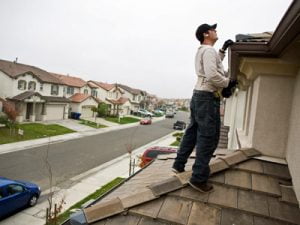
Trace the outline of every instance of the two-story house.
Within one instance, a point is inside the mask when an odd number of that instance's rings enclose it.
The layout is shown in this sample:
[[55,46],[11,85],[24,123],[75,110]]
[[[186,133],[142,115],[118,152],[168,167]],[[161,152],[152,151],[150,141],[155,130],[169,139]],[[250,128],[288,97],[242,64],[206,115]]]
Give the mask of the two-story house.
[[85,81],[78,77],[67,75],[66,75],[51,73],[56,77],[64,84],[63,91],[64,96],[70,99],[71,101],[69,109],[69,114],[72,112],[76,112],[81,114],[81,118],[86,118],[95,116],[92,110],[93,107],[97,107],[100,101],[101,100],[97,98],[97,87],[94,87],[90,85]]
[[98,96],[100,100],[108,104],[109,108],[109,114],[114,115],[128,115],[130,114],[131,104],[129,100],[129,99],[124,96],[124,91],[119,87],[117,85],[111,84],[95,81],[90,81],[87,83],[91,85],[95,85],[99,88],[97,90],[99,94]]
[[144,92],[138,89],[135,89],[130,87],[126,85],[120,84],[116,84],[124,93],[124,97],[128,98],[131,104],[130,110],[132,111],[130,112],[137,112],[139,110],[140,106],[140,102],[144,100]]
[[70,100],[63,95],[63,83],[56,77],[46,71],[36,67],[19,63],[15,61],[13,62],[4,60],[0,60],[0,97],[4,98],[15,103],[18,114],[17,120],[20,122],[25,121],[33,121],[56,120],[67,118],[69,105]]

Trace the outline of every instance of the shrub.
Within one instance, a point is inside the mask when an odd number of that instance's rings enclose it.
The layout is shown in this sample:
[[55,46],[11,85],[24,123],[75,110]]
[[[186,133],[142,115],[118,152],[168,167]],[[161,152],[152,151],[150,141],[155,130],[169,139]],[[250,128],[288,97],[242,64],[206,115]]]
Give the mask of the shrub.
[[108,113],[108,105],[104,103],[99,103],[98,106],[97,113],[98,111],[98,116],[101,117],[106,117]]
[[7,116],[0,116],[0,124],[5,124],[3,125],[8,126],[8,120]]

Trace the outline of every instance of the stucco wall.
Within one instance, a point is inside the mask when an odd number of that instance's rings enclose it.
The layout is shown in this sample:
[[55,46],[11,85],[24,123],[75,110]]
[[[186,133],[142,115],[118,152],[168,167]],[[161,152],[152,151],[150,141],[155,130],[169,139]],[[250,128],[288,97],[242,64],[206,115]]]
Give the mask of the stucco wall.
[[298,75],[296,79],[293,95],[291,114],[290,116],[289,125],[288,137],[287,146],[286,158],[288,163],[290,172],[292,177],[294,188],[297,198],[300,204],[300,175],[299,177],[300,171],[300,136],[300,99],[299,101],[300,93],[300,71],[299,69]]
[[254,90],[252,110],[256,115],[252,115],[252,124],[250,121],[250,132],[253,136],[253,147],[259,150],[265,155],[282,158],[285,158],[285,150],[287,142],[288,132],[288,121],[289,121],[295,77],[287,76],[259,76],[255,83]]
[[97,88],[97,98],[98,98],[103,101],[106,101],[104,100],[108,97],[107,93],[109,93],[105,90],[101,88]]
[[[13,83],[12,90],[13,88],[12,96],[9,97],[12,97],[18,95],[26,91],[28,91],[30,81],[34,81],[36,83],[36,87],[35,91],[38,92],[39,92],[40,88],[40,83],[35,77],[30,74],[26,74],[22,76],[20,76],[16,79],[13,79]],[[26,82],[26,89],[24,90],[19,90],[18,88],[18,84],[19,80],[25,80]]]
[[76,112],[81,113],[82,111],[82,106],[93,106],[97,107],[98,105],[98,103],[94,98],[90,97],[88,98],[84,101],[80,103],[71,103],[70,105],[72,109],[71,108],[71,112]]
[[11,97],[13,92],[13,88],[12,87],[13,83],[13,79],[12,79],[9,77],[4,73],[0,71],[0,97],[5,99],[7,97]]

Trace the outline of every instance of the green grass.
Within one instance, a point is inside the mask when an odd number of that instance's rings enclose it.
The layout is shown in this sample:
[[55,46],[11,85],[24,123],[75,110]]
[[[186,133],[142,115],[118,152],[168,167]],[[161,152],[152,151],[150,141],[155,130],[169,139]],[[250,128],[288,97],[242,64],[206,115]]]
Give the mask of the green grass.
[[[71,210],[74,209],[80,209],[83,204],[92,199],[96,199],[103,195],[119,184],[125,179],[123,178],[118,177],[103,186],[99,189],[94,192],[72,206],[67,210],[63,213],[58,216],[58,219],[57,224],[60,224],[68,219],[72,213]],[[51,225],[50,223],[49,225]]]
[[172,143],[171,142],[171,146],[179,146],[180,142],[177,140]]
[[177,132],[175,133],[171,136],[178,137],[182,137],[183,136],[183,132]]
[[97,123],[90,121],[82,119],[80,119],[80,124],[86,125],[91,127],[99,129],[97,128],[104,128],[108,126],[106,126],[101,124],[100,123],[98,127],[97,124]]
[[119,118],[117,117],[106,117],[105,120],[116,123],[121,124],[125,124],[134,123],[139,121],[141,120],[131,117],[124,117],[120,119],[120,123],[119,120]]
[[3,144],[16,142],[35,139],[64,134],[75,132],[75,131],[59,125],[53,124],[46,125],[37,123],[30,123],[26,124],[21,124],[17,126],[21,129],[25,131],[23,137],[17,134],[17,128],[15,131],[16,134],[10,135],[10,129],[5,127],[0,128],[0,144]]

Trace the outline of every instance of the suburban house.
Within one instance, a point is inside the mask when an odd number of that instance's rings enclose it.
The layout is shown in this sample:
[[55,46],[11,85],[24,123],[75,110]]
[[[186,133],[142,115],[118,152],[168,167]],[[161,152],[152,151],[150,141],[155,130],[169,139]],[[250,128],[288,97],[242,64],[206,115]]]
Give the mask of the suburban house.
[[53,73],[51,74],[55,76],[56,77],[64,84],[63,91],[64,96],[70,99],[71,101],[70,105],[69,106],[69,115],[73,112],[79,113],[81,114],[81,118],[86,118],[95,116],[93,111],[92,110],[93,107],[97,107],[98,105],[101,101],[97,96],[97,87],[90,85],[85,81],[78,77]]
[[12,62],[4,60],[0,60],[0,97],[14,103],[19,115],[17,118],[17,122],[30,121],[59,120],[68,118],[72,112],[80,113],[83,118],[95,116],[91,108],[97,107],[100,102],[108,103],[110,115],[128,115],[138,110],[140,102],[146,98],[146,92],[123,85],[111,84],[95,81],[85,81],[78,77],[48,72],[36,67],[19,63],[16,61]]
[[130,107],[131,112],[136,112],[138,111],[140,107],[140,103],[144,100],[145,100],[146,94],[146,92],[142,91],[141,90],[132,88],[126,85],[120,84],[116,84],[116,86],[117,86],[124,92],[123,96],[129,99],[131,104],[131,109]]
[[94,108],[92,107],[97,107],[100,102],[101,102],[100,99],[93,97],[95,96],[88,95],[81,93],[77,93],[68,98],[71,100],[70,107],[70,113],[74,112],[79,113],[81,114],[80,118],[90,118],[95,116],[95,115],[92,109]]
[[129,115],[130,113],[130,103],[128,98],[123,97],[124,92],[117,86],[113,84],[110,84],[97,81],[88,81],[88,85],[92,86],[92,85],[96,87],[97,93],[99,93],[98,97],[100,100],[108,105],[109,114],[112,115]]
[[274,33],[269,33],[250,35],[237,35],[237,42],[232,46],[229,55],[230,76],[239,80],[239,87],[231,98],[226,101],[224,124],[230,126],[228,149],[217,149],[210,163],[211,176],[208,181],[214,185],[214,191],[209,193],[202,193],[187,185],[190,178],[195,155],[191,155],[186,166],[186,172],[174,175],[171,170],[176,154],[161,155],[149,165],[133,176],[129,177],[124,183],[97,201],[71,216],[70,224],[78,224],[111,225],[115,224],[152,225],[182,224],[191,225],[231,225],[235,224],[250,225],[300,225],[300,212],[299,208],[300,196],[300,152],[299,148],[300,144],[300,100],[300,1],[294,0],[281,20]]
[[63,85],[59,79],[46,71],[36,67],[19,63],[16,61],[12,62],[4,60],[0,60],[0,97],[14,102],[19,115],[17,119],[18,122],[27,121],[33,121],[56,120],[68,118],[68,105],[70,100],[63,95]]

